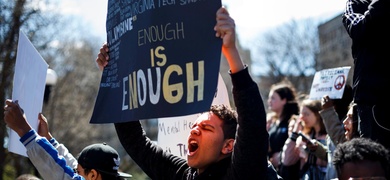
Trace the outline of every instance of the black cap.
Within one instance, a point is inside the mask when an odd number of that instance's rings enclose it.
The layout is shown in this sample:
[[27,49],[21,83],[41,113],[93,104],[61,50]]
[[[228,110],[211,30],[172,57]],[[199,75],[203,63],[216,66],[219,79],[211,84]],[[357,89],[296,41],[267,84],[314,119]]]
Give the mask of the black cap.
[[96,143],[98,144],[93,144],[86,147],[82,150],[78,158],[78,164],[79,164],[84,168],[94,169],[100,172],[113,175],[117,177],[129,178],[133,176],[131,175],[126,173],[118,172],[120,161],[119,155],[115,149],[105,143]]

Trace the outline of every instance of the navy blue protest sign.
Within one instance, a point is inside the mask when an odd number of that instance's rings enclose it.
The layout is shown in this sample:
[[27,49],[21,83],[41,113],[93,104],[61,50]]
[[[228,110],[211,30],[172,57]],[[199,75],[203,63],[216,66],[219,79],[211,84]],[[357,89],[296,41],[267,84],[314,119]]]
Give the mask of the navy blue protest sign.
[[103,72],[98,94],[90,123],[109,123],[133,121],[143,119],[182,116],[202,112],[208,110],[216,92],[220,62],[222,42],[220,38],[215,37],[214,27],[216,22],[216,12],[221,6],[221,0],[144,0],[140,1],[128,0],[109,0],[106,26],[110,60]]

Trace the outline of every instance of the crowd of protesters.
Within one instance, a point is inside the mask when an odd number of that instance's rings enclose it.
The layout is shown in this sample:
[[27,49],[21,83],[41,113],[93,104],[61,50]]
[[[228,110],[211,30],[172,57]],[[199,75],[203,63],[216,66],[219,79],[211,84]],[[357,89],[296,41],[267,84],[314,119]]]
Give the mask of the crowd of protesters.
[[[189,150],[187,160],[175,156],[166,152],[160,147],[152,143],[145,133],[139,121],[120,123],[114,123],[120,141],[127,152],[148,176],[153,179],[258,179],[325,180],[336,179],[345,180],[353,178],[385,180],[390,178],[390,142],[387,138],[390,134],[390,121],[386,119],[387,104],[389,97],[386,92],[390,79],[383,62],[387,56],[386,51],[389,34],[382,24],[390,19],[389,0],[348,0],[342,18],[342,22],[352,40],[352,53],[354,60],[353,84],[345,86],[343,97],[339,99],[331,99],[327,94],[321,100],[306,98],[299,100],[293,84],[284,82],[271,86],[268,101],[268,116],[256,84],[252,79],[248,71],[248,66],[243,63],[236,47],[235,25],[227,10],[222,6],[216,13],[216,24],[214,28],[217,37],[222,39],[222,51],[230,68],[229,72],[232,80],[234,100],[237,110],[221,105],[214,105],[200,116],[191,128],[188,140]],[[6,124],[18,133],[27,149],[29,157],[40,172],[50,178],[56,173],[64,179],[104,179],[105,174],[111,175],[115,180],[124,175],[118,172],[119,161],[115,150],[109,153],[114,155],[113,171],[108,173],[98,167],[87,167],[83,162],[89,159],[82,156],[72,165],[60,156],[57,144],[52,137],[47,137],[31,128],[17,102],[6,100],[4,115]],[[96,61],[102,69],[109,64],[108,48],[106,43],[101,49]],[[59,161],[63,164],[48,174],[48,170]],[[38,156],[38,152],[47,152],[45,157]],[[77,166],[77,171],[72,171]]]

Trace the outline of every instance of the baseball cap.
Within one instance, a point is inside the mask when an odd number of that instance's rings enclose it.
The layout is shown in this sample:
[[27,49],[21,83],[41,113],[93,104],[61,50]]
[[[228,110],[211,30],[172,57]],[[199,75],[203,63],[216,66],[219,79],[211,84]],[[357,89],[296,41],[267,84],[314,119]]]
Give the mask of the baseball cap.
[[129,178],[133,176],[131,175],[126,173],[120,172],[118,172],[120,162],[120,158],[119,155],[115,149],[105,143],[97,143],[88,146],[83,149],[80,154],[78,158],[78,164],[79,164],[84,168],[94,169],[100,172],[107,174],[113,175],[117,177]]

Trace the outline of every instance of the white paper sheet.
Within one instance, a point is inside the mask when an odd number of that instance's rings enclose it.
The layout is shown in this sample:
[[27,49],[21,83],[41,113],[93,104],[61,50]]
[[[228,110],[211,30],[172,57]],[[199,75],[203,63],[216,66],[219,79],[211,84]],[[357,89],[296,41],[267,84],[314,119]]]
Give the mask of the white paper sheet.
[[[12,100],[14,101],[18,100],[19,105],[23,109],[28,121],[33,128],[37,130],[38,124],[38,114],[42,111],[43,101],[48,65],[35,48],[24,33],[20,30],[19,37],[17,56],[15,66],[15,70],[13,83]],[[20,138],[16,132],[10,129],[9,136],[10,140],[8,150],[11,152],[25,156],[27,156],[25,147],[23,145],[19,140]]]

